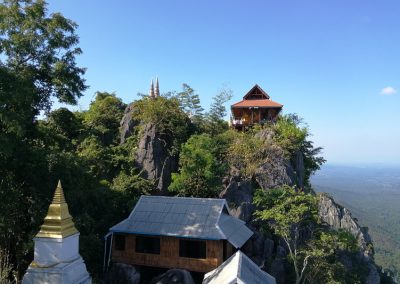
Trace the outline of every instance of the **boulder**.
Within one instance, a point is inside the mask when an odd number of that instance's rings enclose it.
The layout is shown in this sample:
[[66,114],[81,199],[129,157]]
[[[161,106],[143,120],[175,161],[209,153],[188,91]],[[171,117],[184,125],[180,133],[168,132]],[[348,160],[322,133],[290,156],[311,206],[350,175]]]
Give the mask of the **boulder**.
[[254,211],[253,198],[253,193],[254,189],[250,181],[240,181],[240,178],[236,177],[232,177],[228,185],[225,190],[220,193],[219,197],[225,199],[230,206],[231,211],[230,214],[246,222],[250,222],[252,219],[252,215]]
[[105,283],[110,284],[138,284],[140,281],[140,274],[136,269],[135,267],[127,264],[121,263],[114,263],[111,268],[107,274],[105,278]]
[[171,269],[169,270],[163,274],[152,279],[151,284],[194,284],[193,278],[192,277],[189,271],[180,269]]

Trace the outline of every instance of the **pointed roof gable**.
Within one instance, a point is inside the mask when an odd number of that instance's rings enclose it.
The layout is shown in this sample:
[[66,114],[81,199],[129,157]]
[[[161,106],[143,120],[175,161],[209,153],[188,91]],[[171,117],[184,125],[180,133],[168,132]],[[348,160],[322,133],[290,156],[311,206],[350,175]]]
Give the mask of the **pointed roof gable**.
[[202,198],[180,197],[152,196],[141,196],[135,207],[129,217],[111,228],[110,232],[149,235],[167,236],[200,239],[217,240],[227,240],[236,248],[240,247],[254,234],[251,230],[247,228],[244,221],[229,215],[228,206],[225,199]]
[[38,238],[64,238],[72,235],[78,233],[77,229],[75,227],[66,202],[60,180],[59,179],[54,195],[52,202],[49,207],[47,215],[44,220],[44,222],[39,232],[36,236]]
[[262,99],[268,99],[270,98],[268,94],[257,84],[243,97],[243,100]]
[[259,284],[275,284],[276,282],[275,278],[259,268],[252,260],[240,251],[238,251],[228,259],[217,268],[211,271],[204,276],[203,284],[216,284],[220,283],[233,284],[242,284],[246,283]]

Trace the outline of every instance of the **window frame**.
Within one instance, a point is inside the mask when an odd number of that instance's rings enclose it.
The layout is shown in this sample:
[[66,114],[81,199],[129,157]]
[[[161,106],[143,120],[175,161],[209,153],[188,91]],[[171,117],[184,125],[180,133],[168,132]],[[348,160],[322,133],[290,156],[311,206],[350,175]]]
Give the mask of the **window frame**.
[[[135,253],[151,254],[156,255],[160,255],[161,251],[161,241],[160,237],[135,235]],[[139,248],[139,244],[143,246]]]
[[115,237],[114,243],[114,247],[116,251],[124,251],[126,248],[126,236],[122,234],[115,234],[114,239]]
[[[193,240],[185,239],[179,239],[179,257],[183,258],[200,259],[207,259],[207,241],[205,240],[201,240],[197,239]],[[196,252],[192,250],[194,249],[189,249],[190,247],[194,248],[193,247],[196,243],[198,244]]]

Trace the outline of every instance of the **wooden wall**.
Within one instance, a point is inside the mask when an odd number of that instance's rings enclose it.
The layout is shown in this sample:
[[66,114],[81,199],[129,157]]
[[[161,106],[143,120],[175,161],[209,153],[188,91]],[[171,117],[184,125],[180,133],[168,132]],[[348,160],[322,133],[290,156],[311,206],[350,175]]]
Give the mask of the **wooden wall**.
[[[112,261],[125,263],[133,265],[140,265],[153,267],[176,268],[184,269],[197,272],[208,272],[219,266],[223,261],[223,246],[226,241],[220,240],[218,241],[206,240],[206,259],[200,259],[180,257],[179,254],[179,238],[169,237],[160,237],[160,254],[153,254],[137,253],[135,250],[135,245],[136,235],[125,235],[125,250],[121,251],[115,249],[115,238],[114,238],[111,257]],[[232,254],[232,249],[228,249],[229,256]]]

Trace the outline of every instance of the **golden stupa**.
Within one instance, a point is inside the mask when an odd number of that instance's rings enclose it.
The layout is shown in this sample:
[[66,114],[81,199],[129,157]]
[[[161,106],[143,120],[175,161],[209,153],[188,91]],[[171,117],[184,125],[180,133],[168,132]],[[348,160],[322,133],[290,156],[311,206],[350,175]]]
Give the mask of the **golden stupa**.
[[73,235],[79,232],[75,227],[71,216],[68,209],[68,206],[65,200],[64,194],[62,188],[60,180],[54,194],[53,200],[49,207],[47,215],[44,220],[44,222],[39,232],[36,236],[38,238],[64,238]]

